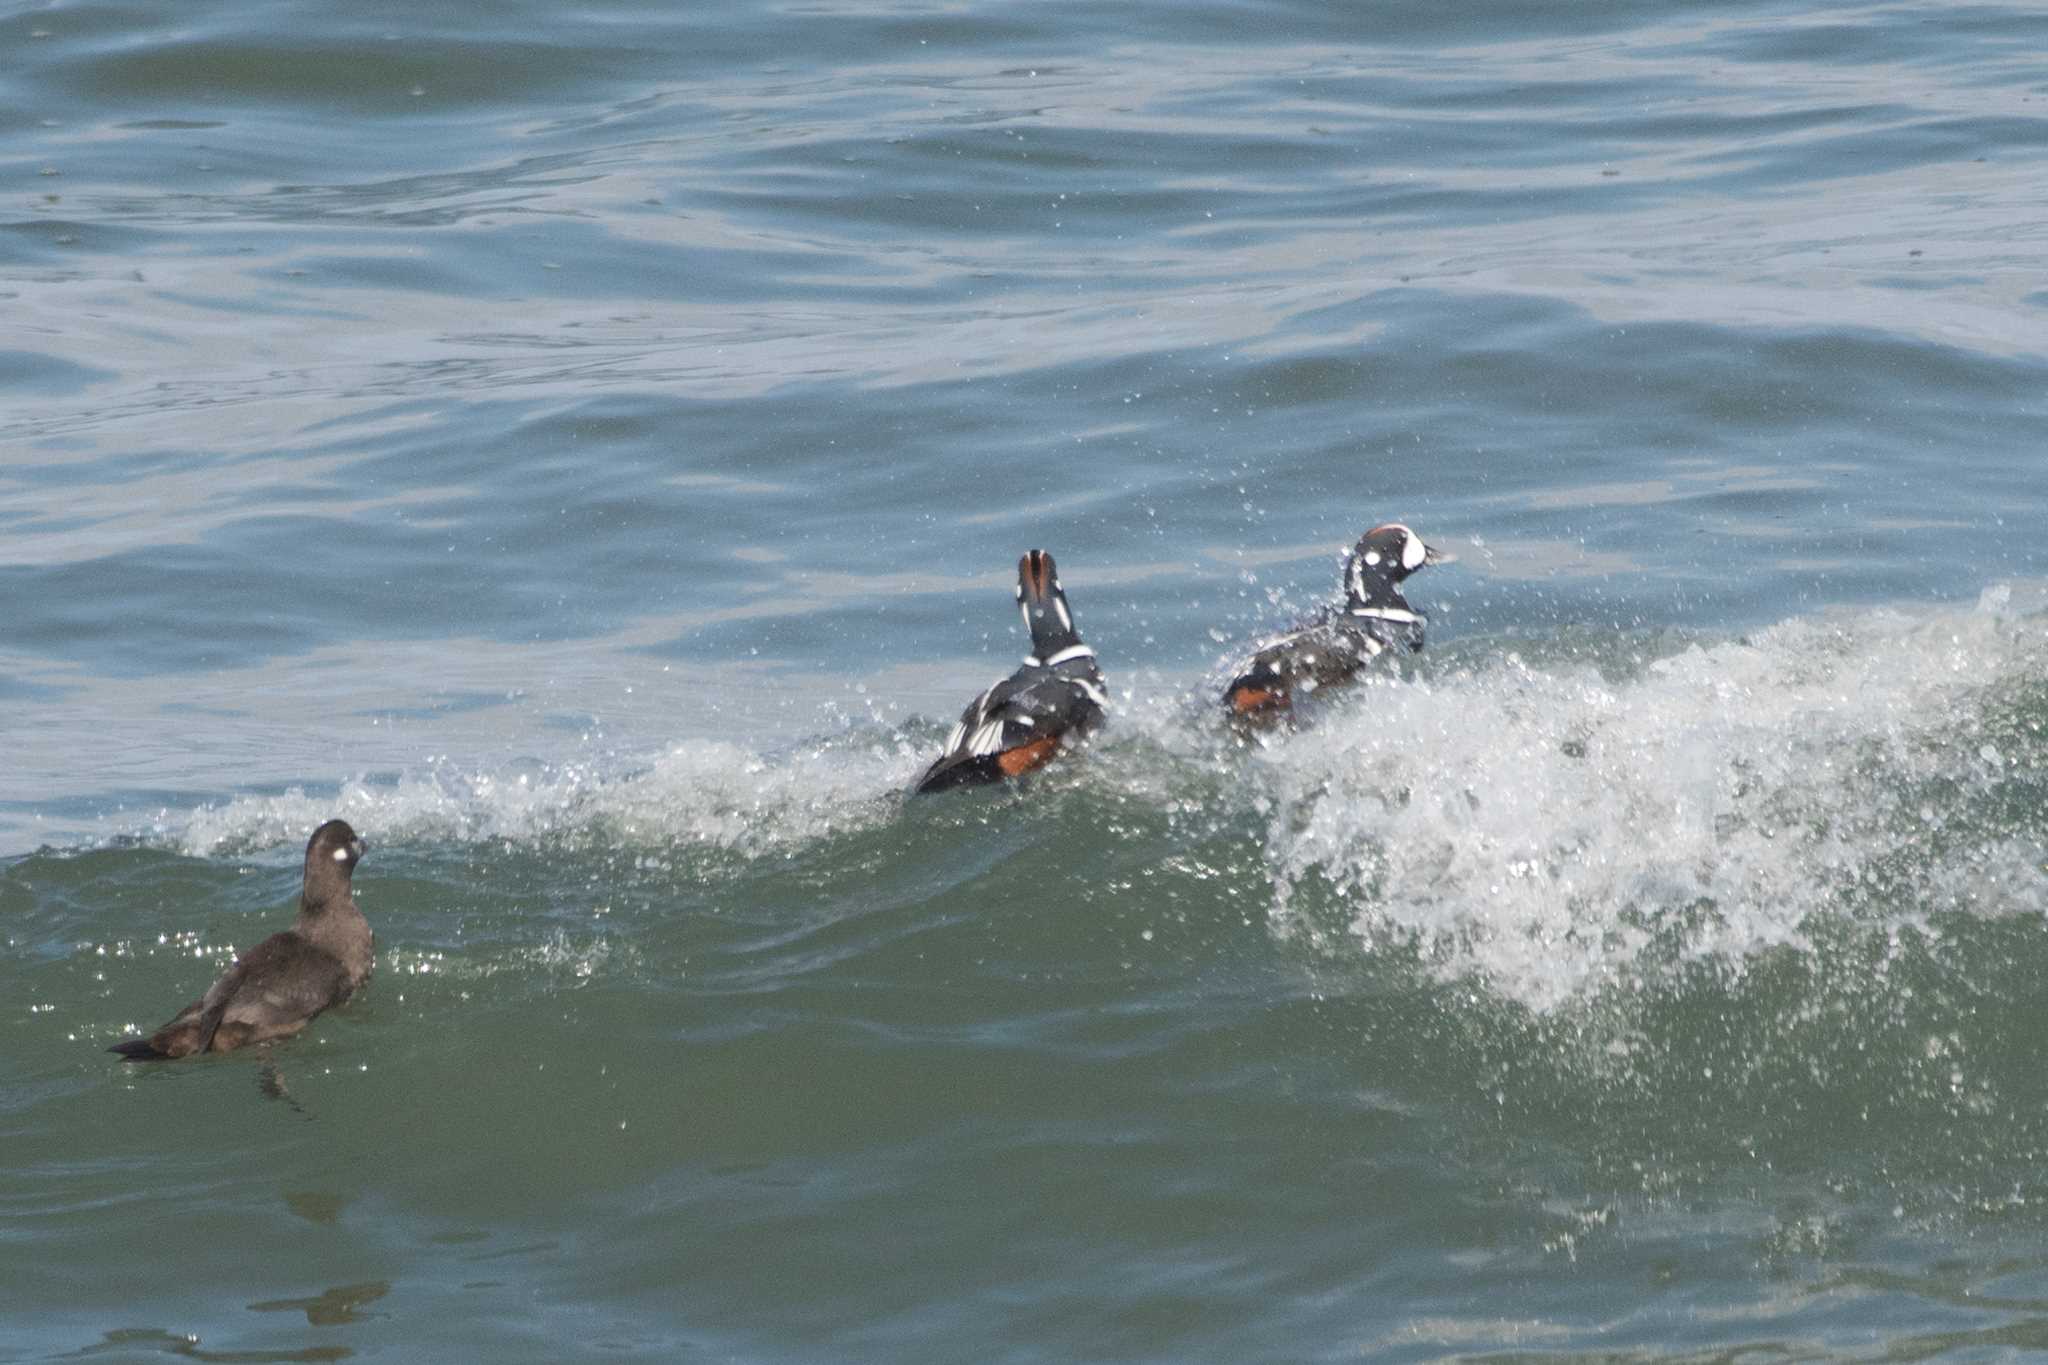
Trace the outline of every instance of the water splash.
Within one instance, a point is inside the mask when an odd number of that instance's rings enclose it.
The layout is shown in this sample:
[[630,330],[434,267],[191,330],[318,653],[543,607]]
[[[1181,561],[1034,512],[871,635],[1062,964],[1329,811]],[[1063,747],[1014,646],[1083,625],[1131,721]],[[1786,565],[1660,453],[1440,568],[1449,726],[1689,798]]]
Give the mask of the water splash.
[[1301,896],[1310,887],[1333,889],[1359,941],[1422,944],[1449,975],[1478,975],[1494,990],[1537,1010],[1639,975],[1664,957],[1715,954],[1735,962],[1776,944],[1804,945],[1811,916],[1844,913],[1915,924],[1939,909],[1991,914],[2048,906],[2039,827],[2048,673],[2037,593],[2020,609],[2010,588],[1993,588],[1969,611],[1843,613],[1791,620],[1741,640],[1692,644],[1656,657],[1634,657],[1611,639],[1596,657],[1532,659],[1508,650],[1414,682],[1372,682],[1330,708],[1316,728],[1277,742],[1257,757],[1281,932],[1320,933]]
[[[1809,947],[1815,916],[1847,916],[1899,928],[1949,910],[1988,915],[2048,907],[2040,825],[2048,805],[2048,644],[2042,640],[2043,591],[1999,586],[1969,609],[1863,610],[1796,618],[1737,640],[1689,641],[1622,634],[1454,644],[1413,677],[1382,676],[1329,698],[1311,726],[1245,752],[1223,739],[1209,693],[1155,678],[1126,698],[1092,752],[1038,779],[1054,810],[1105,795],[1166,813],[1165,844],[1196,830],[1241,829],[1264,864],[1275,932],[1339,951],[1397,945],[1537,1012],[1614,987],[1636,989],[1673,965],[1712,956],[1736,968],[1771,946]],[[340,813],[381,842],[500,841],[529,848],[592,847],[662,861],[671,851],[715,851],[744,861],[799,852],[896,822],[903,790],[933,748],[936,721],[862,723],[808,745],[766,754],[727,740],[683,743],[616,770],[519,762],[485,774],[439,766],[389,782],[351,781],[330,798],[302,791],[242,797],[165,822],[156,834],[194,856],[291,846],[320,820]],[[991,811],[968,798],[958,837],[974,839]],[[1056,838],[1106,837],[1055,819]]]
[[767,756],[726,740],[681,742],[637,766],[551,765],[523,759],[488,772],[468,772],[443,764],[386,783],[354,778],[331,797],[296,789],[277,795],[245,796],[160,822],[155,834],[195,857],[293,845],[322,820],[340,815],[378,842],[505,841],[522,845],[582,836],[635,846],[694,845],[751,857],[812,842],[887,819],[918,760],[899,735],[868,730],[834,736],[802,750]]

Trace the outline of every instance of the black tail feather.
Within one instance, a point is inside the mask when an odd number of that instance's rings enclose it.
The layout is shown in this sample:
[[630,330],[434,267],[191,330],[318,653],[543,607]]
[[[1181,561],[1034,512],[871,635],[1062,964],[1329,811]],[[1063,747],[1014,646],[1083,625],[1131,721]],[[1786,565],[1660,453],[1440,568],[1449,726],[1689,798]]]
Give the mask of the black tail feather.
[[108,1052],[123,1056],[126,1060],[139,1061],[151,1061],[170,1060],[169,1055],[156,1049],[148,1037],[138,1037],[125,1040],[107,1049]]

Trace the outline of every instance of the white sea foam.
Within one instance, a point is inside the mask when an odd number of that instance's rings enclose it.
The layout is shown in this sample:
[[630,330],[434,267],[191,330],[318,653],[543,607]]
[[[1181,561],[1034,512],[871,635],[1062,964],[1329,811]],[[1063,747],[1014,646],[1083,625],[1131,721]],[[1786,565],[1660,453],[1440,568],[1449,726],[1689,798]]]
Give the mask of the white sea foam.
[[[1996,799],[2048,762],[2048,657],[2039,592],[1995,588],[1972,609],[1866,610],[1797,618],[1743,638],[1678,647],[1607,636],[1577,653],[1563,639],[1489,648],[1476,641],[1405,681],[1388,674],[1332,697],[1309,728],[1246,752],[1223,740],[1211,688],[1140,674],[1091,753],[1043,780],[1085,802],[1105,792],[1213,827],[1241,827],[1262,847],[1275,931],[1346,951],[1396,940],[1425,947],[1448,976],[1479,975],[1496,991],[1538,1010],[1610,984],[1637,985],[1660,954],[1717,955],[1735,967],[1770,945],[1802,944],[1812,915],[1841,911],[1900,926],[1951,908],[1987,914],[2048,907],[2037,795]],[[334,795],[245,796],[164,821],[157,834],[194,855],[294,847],[318,821],[341,814],[376,842],[593,840],[661,856],[681,846],[754,857],[788,851],[899,819],[901,794],[936,747],[937,720],[919,730],[863,722],[817,742],[765,753],[730,740],[689,741],[609,768],[518,762],[481,773],[443,762],[391,782],[349,781]]]
[[245,796],[163,821],[157,833],[194,856],[293,845],[323,820],[340,815],[375,842],[500,839],[520,843],[599,830],[629,843],[702,845],[751,856],[881,822],[894,812],[893,798],[915,771],[919,759],[894,736],[867,732],[770,757],[728,741],[685,741],[640,762],[620,761],[613,772],[588,764],[553,766],[527,760],[476,773],[444,762],[389,782],[352,779],[331,797],[295,789],[279,795]]
[[1281,932],[1319,932],[1295,902],[1309,883],[1331,884],[1350,907],[1350,931],[1367,944],[1392,936],[1432,948],[1448,974],[1479,974],[1494,989],[1539,1010],[1610,981],[1635,982],[1653,936],[1678,924],[1687,952],[1721,954],[1733,964],[1770,945],[1802,942],[1802,927],[1815,912],[1842,911],[1907,922],[1949,908],[1995,913],[2048,906],[2039,831],[2004,827],[1972,805],[2043,758],[2042,719],[2012,714],[2007,694],[2048,680],[2039,609],[2016,610],[2010,588],[1992,588],[1972,611],[1842,613],[1789,621],[1739,641],[1700,645],[1619,670],[1580,663],[1532,663],[1509,651],[1432,679],[1368,683],[1328,708],[1317,727],[1275,742],[1256,759]]

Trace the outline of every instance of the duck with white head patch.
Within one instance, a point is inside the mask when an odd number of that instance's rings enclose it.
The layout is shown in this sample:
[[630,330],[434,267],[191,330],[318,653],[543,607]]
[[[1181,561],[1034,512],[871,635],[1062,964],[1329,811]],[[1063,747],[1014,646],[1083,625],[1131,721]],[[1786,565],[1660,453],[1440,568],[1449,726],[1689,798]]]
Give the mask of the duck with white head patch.
[[222,1052],[295,1034],[324,1009],[344,1001],[369,978],[373,962],[373,935],[352,894],[351,875],[367,846],[346,822],[338,819],[321,824],[313,833],[306,849],[300,910],[293,928],[270,936],[241,956],[205,993],[150,1036],[128,1039],[108,1049],[132,1061],[171,1060],[205,1052]]
[[1051,554],[1034,548],[1019,560],[1017,599],[1032,640],[1032,652],[1015,672],[982,693],[968,706],[949,735],[944,750],[917,782],[913,793],[937,792],[959,786],[991,783],[1022,775],[1046,764],[1067,744],[1085,737],[1104,717],[1108,697],[1092,649],[1080,640]]
[[1364,666],[1397,643],[1418,651],[1423,647],[1425,614],[1411,606],[1401,594],[1400,583],[1423,566],[1453,561],[1453,557],[1427,545],[1406,525],[1391,523],[1368,530],[1351,551],[1345,569],[1346,600],[1341,607],[1327,608],[1311,621],[1264,643],[1224,690],[1224,700],[1234,721],[1256,726],[1290,716],[1296,696],[1351,681]]

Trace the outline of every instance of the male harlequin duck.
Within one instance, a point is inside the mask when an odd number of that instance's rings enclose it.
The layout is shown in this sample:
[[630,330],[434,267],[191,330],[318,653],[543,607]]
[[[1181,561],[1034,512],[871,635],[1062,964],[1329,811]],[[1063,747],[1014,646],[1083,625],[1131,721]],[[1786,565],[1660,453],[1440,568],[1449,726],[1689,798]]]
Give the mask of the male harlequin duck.
[[1418,651],[1423,647],[1424,614],[1407,604],[1398,585],[1419,568],[1453,559],[1428,546],[1407,526],[1396,523],[1372,528],[1358,542],[1348,558],[1345,575],[1347,597],[1342,609],[1326,609],[1310,622],[1264,644],[1225,690],[1224,698],[1234,721],[1258,725],[1289,716],[1295,695],[1349,682],[1361,667],[1397,642]]
[[347,999],[370,975],[373,959],[371,929],[353,900],[350,877],[366,846],[347,823],[336,818],[315,829],[306,850],[300,912],[292,929],[272,935],[241,956],[204,994],[149,1037],[126,1040],[108,1049],[130,1060],[154,1061],[233,1049],[295,1034],[320,1012]]
[[1079,639],[1051,554],[1034,549],[1020,559],[1017,598],[1032,639],[1032,652],[1011,676],[986,690],[969,705],[948,737],[944,751],[917,782],[913,793],[936,792],[963,785],[989,783],[1029,772],[1049,762],[1067,741],[1084,737],[1102,719],[1108,700],[1092,649]]

